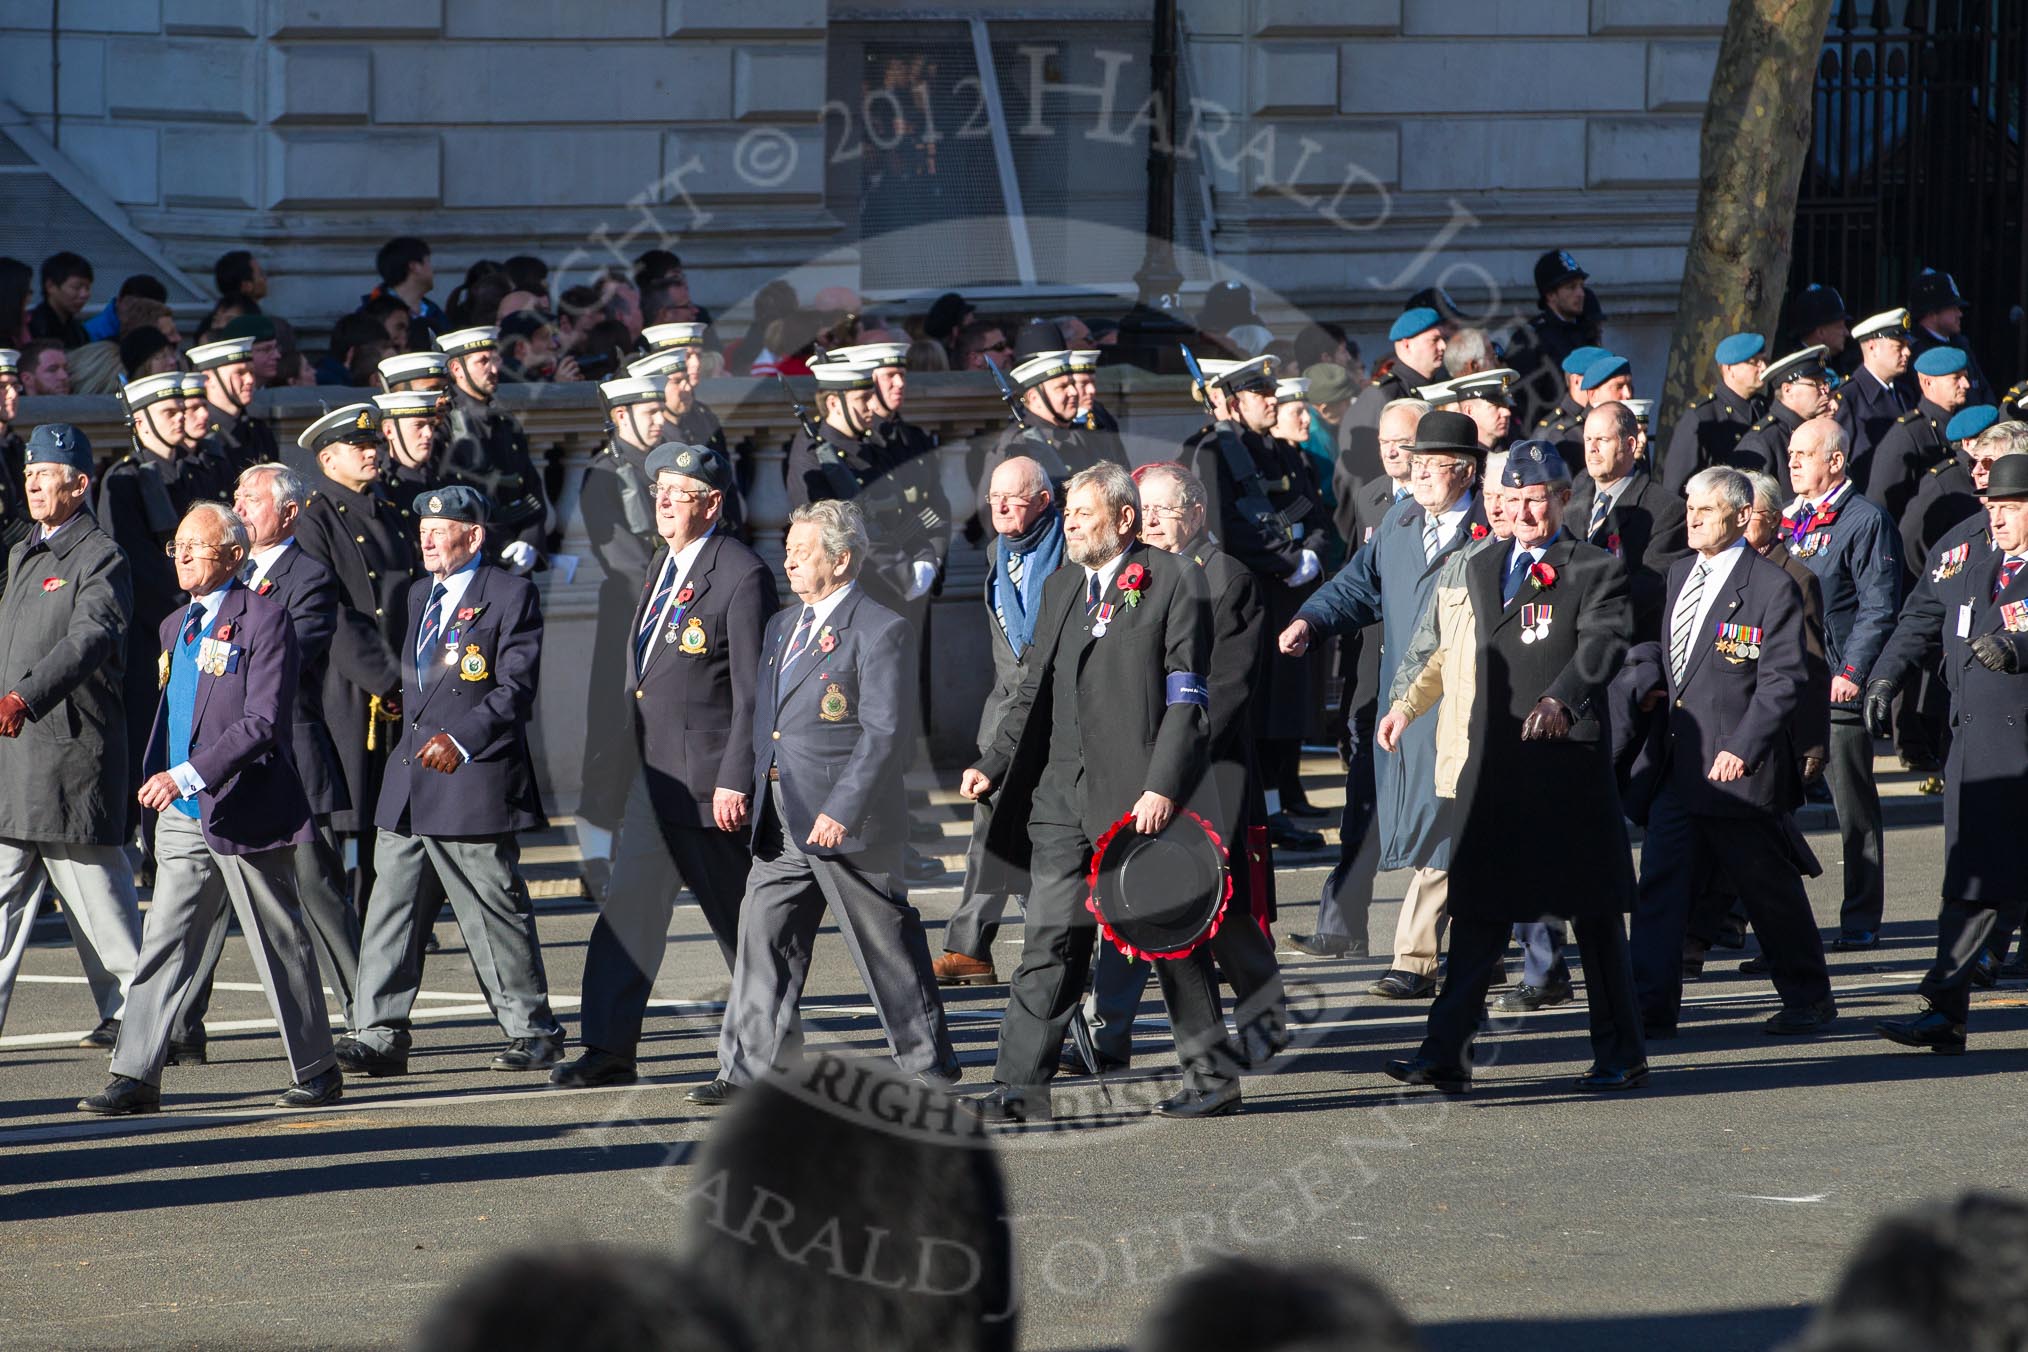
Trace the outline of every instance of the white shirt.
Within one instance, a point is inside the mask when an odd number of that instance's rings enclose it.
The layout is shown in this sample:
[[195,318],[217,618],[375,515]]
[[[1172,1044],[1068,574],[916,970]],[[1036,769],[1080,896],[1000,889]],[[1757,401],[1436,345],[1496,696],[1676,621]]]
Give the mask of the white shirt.
[[290,536],[275,544],[251,554],[242,571],[240,580],[251,589],[257,587],[284,552],[294,544],[294,537]]
[[[675,598],[681,591],[702,549],[714,532],[708,530],[705,535],[674,552],[665,560],[662,571],[657,577],[657,590],[666,578],[669,582],[668,593],[655,624],[646,628],[646,632],[653,633],[665,623],[675,604]],[[668,575],[673,567],[673,578]]]
[[[233,579],[229,579],[223,584],[205,596],[193,596],[190,602],[202,608],[201,635],[210,629],[225,598],[233,585]],[[178,798],[192,798],[206,787],[205,779],[186,761],[168,770],[179,791]],[[187,606],[178,614],[179,634],[188,622],[188,610]]]
[[1437,530],[1439,552],[1452,540],[1470,511],[1473,503],[1473,495],[1468,491],[1449,509],[1433,515]]
[[[440,580],[431,578],[432,591],[437,584],[444,588],[443,595],[438,603],[440,616],[439,629],[440,634],[452,624],[460,603],[481,561],[480,556],[475,555],[473,559],[449,576]],[[427,614],[429,593],[425,591],[425,598],[423,614]]]
[[1705,572],[1702,592],[1698,599],[1696,616],[1691,628],[1691,642],[1695,643],[1697,633],[1704,629],[1709,614],[1729,574],[1745,555],[1747,546],[1743,538],[1711,559],[1699,558],[1693,566],[1692,575],[1687,575],[1683,590],[1679,595],[1677,605],[1672,611],[1668,637],[1673,638],[1682,610],[1682,605],[1690,590],[1690,578],[1700,566]]
[[1122,568],[1125,558],[1125,550],[1097,570],[1084,567],[1084,596],[1090,597],[1092,579],[1095,574],[1099,581],[1099,593],[1102,599],[1115,577]]
[[[855,588],[856,584],[849,582],[819,601],[805,603],[803,608],[815,611],[809,643],[813,646],[832,615]],[[796,622],[789,627],[784,643],[784,652],[788,643],[793,641],[794,631],[802,624],[800,612]]]

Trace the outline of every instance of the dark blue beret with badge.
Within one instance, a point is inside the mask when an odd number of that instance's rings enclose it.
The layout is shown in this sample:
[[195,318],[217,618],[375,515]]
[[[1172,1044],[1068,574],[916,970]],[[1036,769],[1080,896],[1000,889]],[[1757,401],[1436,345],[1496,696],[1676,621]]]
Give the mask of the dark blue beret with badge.
[[1964,371],[1967,366],[1967,355],[1962,349],[1946,346],[1936,346],[1925,351],[1915,360],[1914,369],[1920,375],[1934,377],[1953,375]]
[[418,494],[412,508],[419,518],[432,518],[474,525],[485,525],[491,512],[487,499],[475,489],[464,485],[450,485]]
[[733,472],[727,459],[713,448],[676,442],[666,442],[657,446],[647,457],[645,470],[651,484],[664,472],[696,480],[721,493],[730,491],[733,481]]
[[1502,485],[1507,488],[1519,489],[1535,486],[1566,486],[1570,481],[1570,472],[1562,456],[1551,441],[1532,439],[1513,445],[1508,451],[1506,464],[1501,475]]
[[93,459],[89,440],[84,432],[72,425],[63,423],[48,423],[36,427],[32,432],[25,449],[25,467],[40,464],[64,465],[79,473],[88,474],[93,470]]
[[1419,306],[1407,310],[1398,317],[1391,327],[1388,336],[1390,342],[1399,342],[1411,339],[1441,324],[1442,318],[1437,309],[1426,306]]
[[1945,432],[1946,440],[1953,442],[1961,442],[1977,437],[1995,424],[1999,419],[1999,409],[1990,403],[1966,406],[1957,411],[1948,422]]
[[1764,337],[1755,333],[1740,332],[1730,335],[1717,345],[1715,356],[1716,362],[1721,366],[1735,365],[1749,361],[1763,352],[1766,346]]

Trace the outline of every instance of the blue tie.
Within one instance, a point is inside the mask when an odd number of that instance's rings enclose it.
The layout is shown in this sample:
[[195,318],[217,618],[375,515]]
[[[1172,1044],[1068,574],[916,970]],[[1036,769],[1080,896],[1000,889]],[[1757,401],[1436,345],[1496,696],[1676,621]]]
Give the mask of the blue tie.
[[807,647],[815,616],[814,608],[806,605],[797,627],[793,634],[782,662],[781,671],[785,674]]
[[1511,604],[1517,595],[1532,558],[1531,552],[1524,548],[1518,548],[1515,552],[1503,585],[1503,604]]
[[201,603],[193,602],[188,608],[185,625],[182,630],[182,643],[187,646],[195,642],[204,628],[203,611]]
[[659,584],[645,611],[640,629],[637,635],[637,670],[645,666],[646,658],[651,649],[653,637],[672,590],[675,575],[673,554],[665,563]]
[[1101,580],[1098,572],[1088,573],[1086,600],[1088,614],[1095,612],[1099,605],[1102,592]]
[[442,602],[447,592],[443,583],[437,582],[433,586],[420,626],[416,652],[419,687],[429,684],[433,649],[442,624]]

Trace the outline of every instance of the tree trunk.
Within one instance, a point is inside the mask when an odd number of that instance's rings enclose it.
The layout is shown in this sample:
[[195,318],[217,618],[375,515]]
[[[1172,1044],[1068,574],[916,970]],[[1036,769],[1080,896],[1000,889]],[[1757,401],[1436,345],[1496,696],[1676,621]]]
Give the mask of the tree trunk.
[[1721,338],[1743,330],[1773,336],[1786,287],[1799,182],[1812,133],[1814,80],[1833,0],[1732,0],[1701,130],[1699,200],[1686,260],[1658,427],[1663,440],[1688,404],[1715,381],[1714,350]]

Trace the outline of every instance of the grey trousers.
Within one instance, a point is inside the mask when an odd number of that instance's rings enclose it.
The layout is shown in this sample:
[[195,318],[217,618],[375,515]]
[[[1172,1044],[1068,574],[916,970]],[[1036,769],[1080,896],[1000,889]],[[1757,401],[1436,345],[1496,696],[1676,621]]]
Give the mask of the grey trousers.
[[1824,769],[1836,812],[1843,860],[1843,896],[1839,926],[1844,933],[1879,930],[1884,912],[1884,819],[1873,770],[1873,740],[1863,723],[1860,702],[1831,705],[1828,761]]
[[0,1027],[4,1022],[31,932],[45,895],[52,888],[64,899],[64,914],[101,1019],[122,1018],[141,943],[142,923],[129,862],[122,847],[0,840]]
[[287,847],[245,855],[218,855],[206,844],[197,821],[174,809],[158,815],[155,833],[156,883],[124,1022],[110,1063],[113,1073],[158,1085],[175,1017],[186,1001],[210,932],[229,900],[240,921],[297,1083],[304,1082],[335,1066],[330,1027],[308,931],[297,900],[293,850]]
[[375,879],[363,929],[353,1025],[358,1043],[386,1055],[405,1054],[410,1044],[410,1014],[420,987],[424,941],[437,913],[438,893],[425,885],[434,876],[453,909],[484,996],[509,1039],[561,1038],[565,1033],[551,1011],[532,906],[518,869],[519,841],[515,834],[469,838],[438,838],[379,830],[374,845]]
[[807,856],[785,828],[778,786],[772,785],[759,809],[765,813],[742,907],[736,960],[719,1047],[720,1077],[738,1086],[754,1082],[800,1040],[798,1012],[816,936],[829,907],[871,997],[896,1062],[904,1072],[955,1078],[960,1065],[950,1040],[922,921],[898,876],[901,847],[882,847],[847,857]]
[[[350,899],[336,834],[323,819],[318,821],[316,837],[293,849],[294,870],[301,909],[311,937],[322,976],[329,985],[345,1018],[350,1019],[355,997],[360,940],[359,923]],[[213,980],[226,942],[228,923],[222,907],[209,934],[191,991],[172,1028],[173,1043],[202,1042],[205,1036],[203,1022],[209,1006]]]

